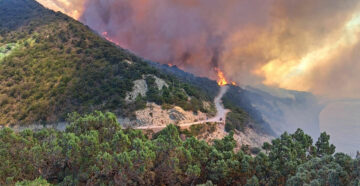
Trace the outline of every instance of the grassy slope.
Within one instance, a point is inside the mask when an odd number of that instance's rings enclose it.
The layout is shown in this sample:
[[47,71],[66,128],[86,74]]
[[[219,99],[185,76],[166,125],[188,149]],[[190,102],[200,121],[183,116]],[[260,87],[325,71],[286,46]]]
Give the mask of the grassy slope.
[[[130,116],[134,110],[144,107],[147,100],[155,101],[159,104],[173,104],[178,105],[186,109],[195,111],[200,110],[206,112],[201,101],[210,101],[212,97],[207,95],[200,90],[178,80],[172,76],[162,73],[150,66],[140,58],[108,42],[80,23],[60,13],[56,13],[46,9],[33,0],[0,0],[0,124],[21,124],[37,122],[53,122],[64,119],[67,113],[75,111],[85,113],[95,110],[113,111],[120,115]],[[145,98],[138,99],[135,104],[126,104],[124,100],[126,93],[132,89],[134,80],[141,79],[144,74],[155,74],[169,83],[171,87],[162,91],[154,91]],[[129,64],[124,61],[129,59],[134,64]],[[188,101],[188,96],[192,97],[192,101]],[[8,47],[9,44],[15,47]]]

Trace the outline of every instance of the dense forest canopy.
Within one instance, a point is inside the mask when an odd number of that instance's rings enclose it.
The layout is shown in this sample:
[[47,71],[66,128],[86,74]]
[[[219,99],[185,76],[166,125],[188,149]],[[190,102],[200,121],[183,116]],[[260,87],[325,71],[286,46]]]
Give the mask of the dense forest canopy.
[[114,114],[97,112],[84,116],[75,113],[69,116],[70,125],[65,132],[61,132],[49,129],[45,129],[35,132],[28,130],[18,133],[7,128],[0,130],[0,184],[35,184],[39,182],[62,185],[189,185],[193,184],[244,185],[360,185],[360,159],[354,159],[343,153],[335,153],[335,146],[329,143],[330,136],[323,132],[315,144],[312,138],[299,129],[293,134],[285,133],[270,143],[265,143],[262,150],[254,156],[245,145],[240,150],[235,151],[236,144],[232,133],[220,140],[216,140],[210,145],[204,141],[199,141],[194,137],[180,138],[181,131],[175,125],[170,125],[150,139],[143,135],[142,131],[129,129],[121,129]]

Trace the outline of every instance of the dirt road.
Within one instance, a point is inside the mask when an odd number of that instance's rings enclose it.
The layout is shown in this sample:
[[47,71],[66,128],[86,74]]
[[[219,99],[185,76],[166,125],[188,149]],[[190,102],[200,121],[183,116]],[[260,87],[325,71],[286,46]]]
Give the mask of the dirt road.
[[[229,87],[227,86],[221,86],[219,94],[215,97],[214,102],[217,112],[216,116],[212,118],[205,120],[195,122],[180,124],[176,125],[180,127],[180,128],[184,128],[189,127],[193,125],[197,125],[202,124],[209,122],[214,123],[225,123],[227,112],[228,114],[229,110],[224,108],[224,106],[222,102],[222,98],[227,91]],[[137,127],[134,129],[145,130],[160,130],[164,129],[167,125],[148,125],[150,126],[145,126]]]

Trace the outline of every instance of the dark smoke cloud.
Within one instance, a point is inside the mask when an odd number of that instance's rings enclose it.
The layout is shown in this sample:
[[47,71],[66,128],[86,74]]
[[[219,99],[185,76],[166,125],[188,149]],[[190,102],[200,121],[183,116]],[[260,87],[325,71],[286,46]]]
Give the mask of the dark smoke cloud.
[[[264,83],[290,89],[307,90],[320,94],[335,96],[360,96],[360,85],[356,82],[358,74],[352,72],[357,68],[360,57],[355,52],[359,44],[360,28],[360,9],[358,0],[220,0],[53,0],[37,0],[45,2],[52,1],[60,5],[60,10],[69,13],[76,11],[81,12],[79,20],[101,33],[107,32],[109,37],[119,42],[122,47],[127,48],[144,57],[158,62],[175,64],[188,71],[204,76],[215,78],[215,73],[209,73],[216,65],[225,71],[225,75],[231,79],[243,84]],[[351,29],[346,26],[358,12],[359,22],[355,21]],[[333,87],[337,86],[336,92]]]
[[269,5],[260,0],[250,1],[237,1],[231,0],[226,2],[215,0],[201,0],[197,1],[187,0],[164,0],[152,1],[134,0],[130,1],[126,0],[115,1],[107,0],[89,0],[86,5],[85,10],[80,20],[99,31],[100,32],[108,32],[109,36],[116,39],[125,47],[145,57],[158,62],[175,64],[189,71],[204,75],[208,75],[210,70],[214,67],[223,65],[221,60],[225,47],[225,43],[229,36],[233,32],[239,29],[254,25],[260,26],[266,24],[268,17],[268,12]]

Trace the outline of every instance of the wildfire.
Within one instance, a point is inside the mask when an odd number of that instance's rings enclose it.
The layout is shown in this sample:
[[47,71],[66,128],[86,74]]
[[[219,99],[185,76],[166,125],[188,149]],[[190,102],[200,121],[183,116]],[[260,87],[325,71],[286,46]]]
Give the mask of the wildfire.
[[103,32],[102,34],[106,40],[107,40],[119,46],[120,46],[120,43],[117,42],[113,40],[108,36],[108,32]]
[[218,68],[215,67],[214,70],[216,71],[218,78],[217,82],[219,86],[224,86],[228,84],[228,82],[225,77],[223,72]]

